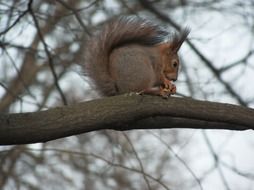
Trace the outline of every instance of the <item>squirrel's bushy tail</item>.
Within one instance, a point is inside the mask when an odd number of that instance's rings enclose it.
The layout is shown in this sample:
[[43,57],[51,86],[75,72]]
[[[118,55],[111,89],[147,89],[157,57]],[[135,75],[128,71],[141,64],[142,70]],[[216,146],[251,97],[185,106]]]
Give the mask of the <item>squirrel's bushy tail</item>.
[[108,96],[117,95],[117,88],[115,83],[111,77],[109,71],[109,58],[111,51],[115,48],[123,45],[132,43],[148,45],[154,45],[163,42],[168,33],[160,27],[144,19],[136,17],[120,17],[106,24],[102,30],[97,34],[93,35],[88,41],[86,46],[85,57],[85,73],[91,78],[101,95]]

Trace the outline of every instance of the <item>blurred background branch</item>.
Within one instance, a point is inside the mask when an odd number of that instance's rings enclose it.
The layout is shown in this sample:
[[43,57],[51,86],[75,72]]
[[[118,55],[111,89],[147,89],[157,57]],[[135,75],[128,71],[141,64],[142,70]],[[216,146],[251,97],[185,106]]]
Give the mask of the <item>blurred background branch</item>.
[[[178,96],[241,105],[254,108],[254,88],[252,82],[254,78],[253,34],[254,22],[254,2],[237,0],[226,1],[210,0],[175,0],[169,1],[155,0],[75,0],[43,0],[18,0],[12,1],[0,0],[0,112],[5,113],[13,113],[34,112],[68,104],[76,104],[82,101],[98,98],[97,93],[91,85],[89,79],[85,77],[79,65],[83,63],[84,49],[87,37],[103,24],[114,17],[132,14],[152,20],[159,23],[173,32],[187,26],[191,28],[191,33],[188,40],[180,50],[182,67],[177,84]],[[125,133],[107,130],[65,138],[42,144],[1,147],[0,151],[0,189],[110,189],[201,189],[254,189],[253,182],[254,161],[253,144],[253,133],[249,131],[240,132],[226,131],[206,131],[206,135],[200,130],[192,130],[162,129],[153,131],[156,137],[146,130],[130,131]],[[176,152],[177,156],[168,147],[164,146],[164,142]],[[185,162],[179,162],[179,158]]]

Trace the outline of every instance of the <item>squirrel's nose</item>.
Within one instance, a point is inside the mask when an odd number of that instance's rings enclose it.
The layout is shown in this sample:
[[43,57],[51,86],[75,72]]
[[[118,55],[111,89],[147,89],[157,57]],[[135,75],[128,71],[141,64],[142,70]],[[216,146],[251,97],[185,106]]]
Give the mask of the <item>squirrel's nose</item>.
[[177,79],[177,77],[170,77],[172,78],[168,78],[168,79],[173,81],[174,83]]
[[177,79],[177,74],[174,74],[170,73],[172,74],[168,74],[167,73],[166,78],[171,81],[176,81]]

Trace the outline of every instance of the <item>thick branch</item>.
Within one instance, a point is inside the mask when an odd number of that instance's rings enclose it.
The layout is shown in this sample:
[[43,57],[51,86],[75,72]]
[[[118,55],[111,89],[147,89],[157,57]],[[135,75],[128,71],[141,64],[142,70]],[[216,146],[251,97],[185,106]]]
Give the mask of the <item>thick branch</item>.
[[94,100],[70,106],[55,108],[45,111],[30,113],[6,114],[0,114],[0,144],[3,145],[32,143],[43,142],[73,135],[104,129],[124,130],[139,129],[183,128],[221,129],[240,130],[254,129],[254,110],[249,108],[234,105],[195,100],[188,98],[183,98],[171,97],[168,99],[163,99],[159,97],[150,96],[128,95],[121,95],[102,99]]

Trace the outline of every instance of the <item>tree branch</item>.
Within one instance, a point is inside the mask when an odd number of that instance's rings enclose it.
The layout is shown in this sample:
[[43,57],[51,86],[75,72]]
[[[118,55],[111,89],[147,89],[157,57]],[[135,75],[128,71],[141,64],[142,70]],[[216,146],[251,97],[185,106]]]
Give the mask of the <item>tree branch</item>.
[[151,96],[129,95],[117,96],[85,102],[75,105],[55,108],[45,111],[30,113],[4,114],[0,114],[0,144],[4,145],[34,143],[43,142],[73,135],[105,129],[121,130],[142,129],[180,128],[209,129],[218,129],[241,130],[254,129],[254,110],[246,107],[221,103],[216,103],[205,101],[201,101],[185,98],[170,97],[169,99],[163,99],[159,97]]
[[42,32],[40,28],[39,23],[36,18],[35,13],[34,13],[32,8],[33,0],[30,0],[28,7],[29,12],[35,25],[35,27],[37,31],[39,37],[42,43],[46,54],[48,58],[48,60],[49,66],[53,76],[54,81],[56,88],[59,93],[60,96],[62,100],[64,105],[67,105],[67,100],[64,94],[64,93],[61,88],[58,81],[58,77],[54,67],[53,59],[51,55],[50,51],[47,44],[45,40]]

